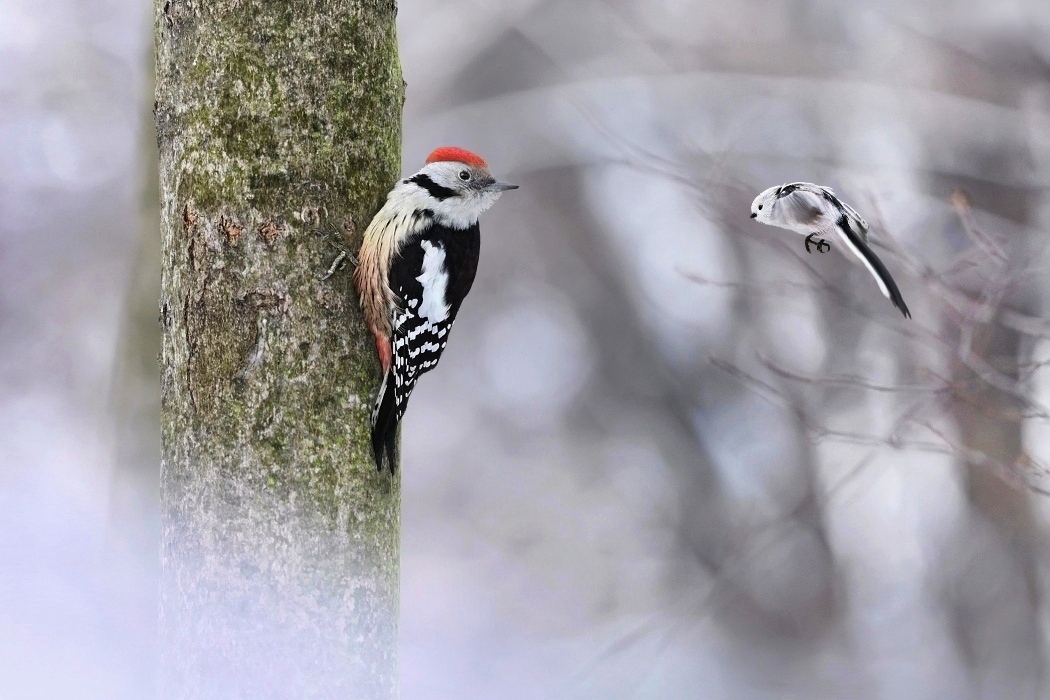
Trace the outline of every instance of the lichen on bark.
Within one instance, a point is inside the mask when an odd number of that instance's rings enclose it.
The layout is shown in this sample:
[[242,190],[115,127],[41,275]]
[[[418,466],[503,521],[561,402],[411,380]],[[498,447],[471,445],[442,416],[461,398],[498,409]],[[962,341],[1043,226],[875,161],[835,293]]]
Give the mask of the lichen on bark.
[[347,272],[320,280],[338,249],[312,229],[328,230],[343,246],[356,249],[361,231],[399,174],[403,85],[396,47],[394,3],[343,0],[210,0],[156,0],[157,91],[155,112],[161,161],[163,256],[162,311],[163,458],[161,480],[163,521],[161,693],[166,697],[393,697],[396,693],[400,483],[371,463],[367,421],[379,374],[373,346],[363,327]]

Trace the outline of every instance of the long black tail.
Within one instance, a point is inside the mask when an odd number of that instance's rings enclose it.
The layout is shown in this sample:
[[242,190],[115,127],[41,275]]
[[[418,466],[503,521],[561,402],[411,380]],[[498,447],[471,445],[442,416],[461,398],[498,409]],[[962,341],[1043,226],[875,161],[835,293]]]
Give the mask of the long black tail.
[[396,470],[396,440],[398,424],[396,408],[393,369],[391,369],[384,378],[377,400],[375,411],[373,416],[372,443],[377,470],[382,471],[384,451],[393,474]]
[[854,253],[868,269],[875,279],[884,295],[899,309],[906,318],[910,318],[911,314],[896,283],[883,263],[864,241],[852,228],[847,217],[843,214],[837,222],[837,229],[846,244],[852,249]]

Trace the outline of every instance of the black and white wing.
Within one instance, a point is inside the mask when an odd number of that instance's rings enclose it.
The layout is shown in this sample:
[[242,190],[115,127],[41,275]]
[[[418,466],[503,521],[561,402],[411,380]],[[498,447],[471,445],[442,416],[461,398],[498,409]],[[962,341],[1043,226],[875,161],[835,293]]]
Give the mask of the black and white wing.
[[437,366],[459,309],[474,280],[480,249],[480,235],[476,224],[467,230],[456,230],[433,225],[405,244],[391,266],[390,283],[401,304],[393,310],[392,367],[383,380],[373,414],[373,446],[378,467],[384,450],[393,468],[397,426],[406,411],[408,400],[419,377]]
[[841,212],[847,216],[853,230],[866,242],[868,242],[868,224],[864,218],[854,209],[848,204],[838,199],[830,189],[826,189],[829,199],[837,203],[841,208]]
[[[447,300],[448,274],[446,267],[446,251],[442,241],[420,240],[418,249],[402,258],[406,269],[420,274],[403,282],[393,289],[401,300],[401,307],[394,311],[392,344],[396,420],[400,420],[404,414],[409,397],[419,376],[436,366],[445,347],[455,316]],[[417,265],[413,258],[421,258]]]
[[803,233],[811,233],[824,229],[835,217],[830,214],[831,207],[824,195],[824,188],[808,183],[791,183],[777,189],[768,217],[771,224]]

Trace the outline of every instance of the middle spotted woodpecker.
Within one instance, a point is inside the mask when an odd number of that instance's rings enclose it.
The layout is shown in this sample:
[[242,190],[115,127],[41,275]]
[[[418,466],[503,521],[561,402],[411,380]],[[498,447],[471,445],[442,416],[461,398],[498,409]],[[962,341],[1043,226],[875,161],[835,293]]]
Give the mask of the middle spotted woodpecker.
[[504,191],[518,187],[494,180],[484,159],[462,148],[444,147],[433,150],[421,171],[399,182],[389,194],[386,202],[365,231],[354,280],[369,331],[374,335],[383,375],[372,418],[372,444],[377,468],[382,470],[383,452],[394,471],[396,431],[418,377],[437,366],[456,315],[474,280],[480,253],[479,215],[494,204]]

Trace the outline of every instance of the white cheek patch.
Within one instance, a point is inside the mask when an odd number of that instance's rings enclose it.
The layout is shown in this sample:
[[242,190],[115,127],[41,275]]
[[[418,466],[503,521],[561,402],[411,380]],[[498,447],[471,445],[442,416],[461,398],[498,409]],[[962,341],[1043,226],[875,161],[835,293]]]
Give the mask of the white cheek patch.
[[433,323],[444,321],[448,315],[449,308],[446,302],[446,293],[448,281],[448,275],[445,269],[445,249],[439,244],[435,245],[425,240],[420,243],[424,251],[424,256],[421,275],[416,278],[421,284],[423,292],[418,314]]
[[501,193],[497,192],[485,192],[474,195],[451,197],[436,204],[432,199],[425,205],[435,211],[435,219],[453,228],[465,229],[477,223],[481,214],[489,209],[499,198]]

